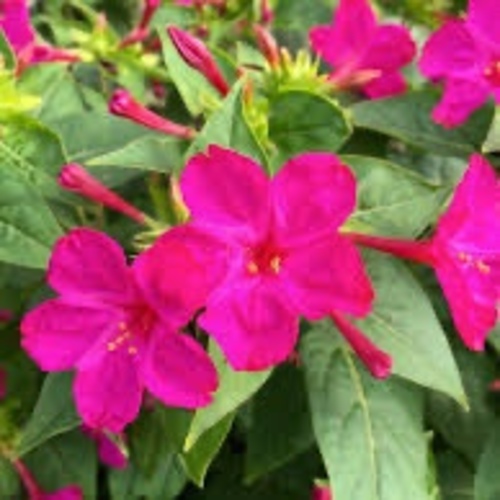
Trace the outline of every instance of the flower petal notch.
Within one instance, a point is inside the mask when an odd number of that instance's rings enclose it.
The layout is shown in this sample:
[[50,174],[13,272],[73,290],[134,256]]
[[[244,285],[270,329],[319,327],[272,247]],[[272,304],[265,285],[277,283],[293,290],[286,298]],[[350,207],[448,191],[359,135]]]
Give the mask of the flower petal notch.
[[403,93],[406,89],[406,82],[399,71],[412,61],[416,52],[416,47],[407,28],[393,24],[378,24],[373,10],[368,0],[340,0],[331,25],[313,27],[309,33],[310,43],[314,51],[328,64],[334,68],[328,79],[336,89],[358,89],[369,98],[381,98]]
[[500,103],[500,37],[498,33],[499,4],[490,0],[470,0],[468,12],[464,18],[448,19],[426,42],[419,64],[420,72],[430,80],[443,83],[444,89],[442,98],[431,115],[434,121],[447,128],[459,126],[467,120],[471,113],[484,104],[489,97]]
[[[138,415],[144,388],[167,405],[195,408],[210,403],[217,384],[217,375],[214,366],[202,347],[180,330],[194,313],[203,305],[204,298],[196,288],[192,293],[183,289],[183,280],[192,283],[203,282],[203,273],[184,246],[166,236],[162,239],[163,251],[161,263],[155,261],[157,254],[146,251],[138,257],[132,266],[128,267],[122,250],[112,239],[96,231],[82,228],[73,230],[56,244],[49,266],[48,282],[61,296],[45,302],[27,314],[23,319],[21,327],[23,347],[44,371],[76,369],[74,391],[77,409],[87,427],[119,434]],[[164,301],[169,306],[168,314],[154,306],[161,303],[161,297],[156,297],[156,302],[148,300],[150,275],[143,270],[161,266],[172,271],[168,284],[155,287],[155,294],[165,294]]]
[[496,324],[498,316],[498,304],[500,296],[500,207],[500,188],[493,169],[482,156],[476,154],[471,157],[468,169],[457,187],[453,198],[447,210],[438,221],[435,233],[431,239],[422,241],[406,241],[367,235],[353,234],[349,236],[357,243],[404,258],[427,264],[433,267],[448,303],[455,326],[465,345],[471,350],[482,351],[488,334]]
[[355,180],[351,171],[335,155],[324,153],[301,154],[289,160],[274,178],[269,179],[259,164],[236,152],[213,145],[206,152],[195,155],[188,163],[180,179],[183,195],[192,217],[189,223],[173,231],[177,236],[217,278],[209,277],[206,308],[199,318],[200,325],[218,342],[233,368],[237,370],[263,370],[284,361],[290,356],[298,338],[300,316],[313,321],[327,316],[334,310],[358,316],[366,315],[370,310],[373,298],[373,290],[356,247],[337,230],[355,207]]

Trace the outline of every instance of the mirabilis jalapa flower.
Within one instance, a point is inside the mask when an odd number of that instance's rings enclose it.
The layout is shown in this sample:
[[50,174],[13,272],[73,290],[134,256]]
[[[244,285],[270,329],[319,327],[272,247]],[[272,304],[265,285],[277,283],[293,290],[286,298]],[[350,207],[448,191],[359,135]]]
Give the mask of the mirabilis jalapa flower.
[[416,47],[407,28],[394,24],[377,24],[375,14],[368,0],[340,0],[331,25],[313,27],[309,34],[311,46],[316,53],[335,69],[328,78],[337,89],[359,89],[369,98],[378,98],[396,95],[404,92],[407,86],[400,69],[410,63],[415,55]]
[[466,346],[475,351],[483,350],[486,337],[497,321],[500,296],[500,187],[494,171],[484,158],[476,154],[471,157],[469,167],[458,186],[448,209],[438,222],[435,234],[431,239],[417,242],[393,239],[361,234],[347,234],[355,241],[363,245],[433,266],[448,302],[456,328]]
[[421,72],[430,79],[444,83],[444,93],[440,102],[433,111],[432,118],[445,127],[453,127],[462,124],[472,112],[482,106],[491,95],[500,104],[500,3],[496,0],[469,0],[469,8],[465,18],[450,19],[428,39],[423,49],[423,54],[419,64]]
[[[76,369],[74,392],[77,409],[87,427],[118,433],[138,415],[144,388],[165,404],[189,408],[204,406],[212,401],[211,395],[217,386],[217,376],[214,366],[201,346],[190,337],[179,332],[204,302],[203,275],[185,247],[165,236],[161,242],[162,260],[158,261],[146,251],[129,268],[121,248],[106,235],[90,229],[74,229],[56,243],[49,266],[48,283],[60,296],[45,302],[27,314],[21,323],[22,346],[45,372]],[[156,280],[158,266],[168,270],[166,279]]]
[[[350,344],[377,377],[387,376],[390,370],[390,360],[356,330],[342,331],[348,323],[343,314],[363,316],[371,310],[373,291],[356,247],[338,232],[339,227],[355,207],[355,177],[332,153],[305,153],[290,159],[272,179],[268,178],[261,167],[251,159],[233,151],[213,145],[207,151],[191,158],[181,176],[180,184],[184,200],[191,214],[191,221],[170,231],[166,237],[176,237],[189,247],[208,271],[209,291],[205,309],[198,319],[200,325],[218,342],[233,368],[237,370],[261,370],[282,362],[291,354],[299,335],[299,317],[316,320],[330,315]],[[162,252],[154,246],[151,251]]]
[[18,71],[21,71],[29,65],[44,62],[75,62],[79,61],[79,57],[62,49],[48,45],[41,45],[36,42],[36,35],[31,22],[29,11],[28,0],[0,0],[0,29],[4,32],[6,37],[17,55],[18,63]]

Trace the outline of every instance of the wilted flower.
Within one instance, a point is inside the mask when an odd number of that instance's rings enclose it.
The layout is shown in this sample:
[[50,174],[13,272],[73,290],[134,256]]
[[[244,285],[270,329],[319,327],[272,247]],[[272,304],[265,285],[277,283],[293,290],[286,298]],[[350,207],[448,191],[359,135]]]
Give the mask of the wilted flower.
[[314,27],[310,32],[310,42],[314,51],[318,53],[334,69],[329,78],[335,88],[344,89],[358,88],[370,98],[388,97],[406,91],[406,83],[400,71],[402,67],[410,63],[415,55],[416,48],[408,30],[402,26],[394,24],[377,24],[375,15],[367,0],[340,0],[331,25]]
[[[199,344],[187,335],[179,333],[179,329],[188,322],[196,310],[203,304],[205,296],[203,274],[184,247],[165,236],[162,241],[162,260],[158,261],[147,252],[141,254],[129,269],[121,248],[106,235],[90,229],[75,229],[56,243],[49,266],[48,282],[61,296],[47,301],[25,315],[21,326],[23,347],[44,371],[58,371],[76,368],[74,391],[77,408],[85,424],[93,428],[119,433],[139,412],[144,387],[167,405],[194,408],[208,404],[217,385],[217,375],[209,358]],[[158,267],[168,269],[168,279],[159,282],[156,278]]]

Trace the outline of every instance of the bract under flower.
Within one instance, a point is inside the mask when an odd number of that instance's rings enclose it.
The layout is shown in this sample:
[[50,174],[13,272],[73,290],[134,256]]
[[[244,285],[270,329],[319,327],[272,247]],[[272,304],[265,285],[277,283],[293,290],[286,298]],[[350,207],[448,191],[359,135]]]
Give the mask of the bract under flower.
[[334,69],[329,78],[336,88],[345,89],[358,88],[370,98],[388,97],[406,91],[406,83],[400,72],[401,68],[411,62],[416,52],[416,48],[408,30],[403,26],[392,24],[378,25],[373,11],[368,0],[340,0],[331,25],[314,27],[309,34],[311,46]]
[[287,162],[273,179],[269,179],[259,165],[252,160],[235,152],[211,145],[207,154],[198,154],[189,161],[180,179],[184,198],[192,217],[192,222],[173,230],[173,235],[189,246],[209,271],[209,292],[205,311],[199,318],[200,325],[216,339],[233,367],[242,370],[261,370],[285,360],[291,353],[299,334],[298,323],[300,315],[312,320],[321,318],[336,310],[359,316],[369,312],[374,295],[359,254],[351,242],[338,233],[339,226],[353,210],[355,203],[355,179],[350,170],[333,155],[325,153],[310,153],[298,155]]
[[[206,353],[192,338],[178,332],[205,300],[203,274],[182,245],[164,236],[162,243],[164,250],[161,263],[147,252],[138,257],[130,269],[127,265],[124,254],[118,245],[104,234],[88,229],[75,229],[56,244],[49,267],[48,282],[61,296],[44,303],[26,315],[21,326],[23,347],[44,371],[77,369],[74,390],[77,408],[85,424],[90,427],[118,433],[138,415],[144,387],[165,404],[193,408],[208,404],[217,385],[216,372]],[[154,283],[158,266],[169,268],[168,282]]]
[[490,96],[500,103],[500,35],[498,37],[500,9],[500,4],[494,0],[470,0],[468,12],[464,19],[450,19],[427,40],[419,66],[423,74],[430,79],[444,83],[444,93],[442,99],[433,112],[433,120],[449,128],[462,124],[472,112],[482,106]]

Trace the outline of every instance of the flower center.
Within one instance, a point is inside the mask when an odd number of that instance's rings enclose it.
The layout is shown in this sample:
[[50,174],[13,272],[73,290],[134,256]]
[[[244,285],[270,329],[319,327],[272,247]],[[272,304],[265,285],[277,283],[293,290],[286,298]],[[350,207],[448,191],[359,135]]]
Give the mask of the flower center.
[[277,246],[268,241],[267,241],[249,249],[249,257],[246,264],[246,270],[251,275],[275,275],[279,274],[282,265],[283,253]]
[[481,274],[486,275],[490,274],[492,268],[481,259],[474,258],[473,256],[467,253],[463,252],[459,252],[457,255],[460,262],[466,266],[464,267],[472,268],[480,272]]
[[500,86],[500,60],[497,60],[490,63],[484,70],[484,76],[489,83],[495,87]]
[[142,306],[132,307],[127,311],[126,318],[117,324],[117,334],[107,344],[108,351],[112,352],[122,348],[126,349],[127,353],[132,356],[137,355],[139,342],[143,341],[148,337],[156,319],[155,313],[147,305],[140,305]]

